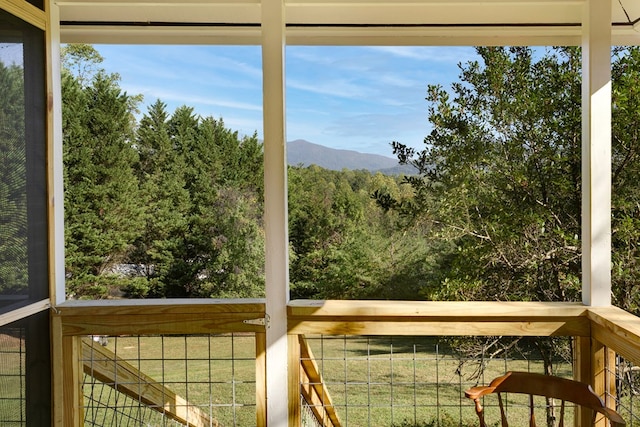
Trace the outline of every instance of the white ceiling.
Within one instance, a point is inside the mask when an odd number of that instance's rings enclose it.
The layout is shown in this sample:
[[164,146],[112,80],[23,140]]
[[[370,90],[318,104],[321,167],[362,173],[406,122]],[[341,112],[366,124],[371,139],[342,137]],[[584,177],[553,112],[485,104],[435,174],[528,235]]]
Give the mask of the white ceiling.
[[[317,0],[284,0],[288,44],[429,44],[433,45],[524,44],[580,44],[580,32],[585,0]],[[58,0],[63,41],[167,43],[260,43],[261,0]],[[612,44],[640,44],[640,0],[612,0]]]

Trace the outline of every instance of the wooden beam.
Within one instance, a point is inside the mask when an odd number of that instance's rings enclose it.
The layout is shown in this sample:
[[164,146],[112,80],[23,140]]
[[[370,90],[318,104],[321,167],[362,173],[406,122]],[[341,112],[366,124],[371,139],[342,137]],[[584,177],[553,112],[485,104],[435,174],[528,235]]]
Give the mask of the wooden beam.
[[[573,343],[574,362],[573,365],[573,378],[578,381],[588,384],[592,384],[593,383],[591,363],[591,337],[576,337]],[[591,421],[591,417],[592,411],[585,407],[581,406],[575,409],[574,427],[580,427],[588,425]]]
[[617,307],[595,307],[588,310],[588,317],[592,323],[592,337],[604,345],[612,349],[636,366],[640,365],[640,318],[629,313]]
[[[62,337],[62,366],[56,364],[55,369],[61,369],[62,379],[62,388],[64,404],[62,413],[63,415],[63,423],[58,425],[63,425],[66,427],[79,427],[83,426],[83,414],[84,400],[82,390],[82,382],[81,375],[82,369],[80,359],[81,337]],[[54,379],[60,380],[59,373],[54,375]],[[59,388],[54,385],[54,389]]]
[[255,336],[256,358],[255,362],[256,370],[255,378],[256,384],[256,427],[266,427],[267,423],[266,408],[267,408],[266,397],[266,334],[263,332],[257,332]]
[[23,302],[20,302],[10,306],[5,306],[3,309],[8,311],[0,314],[0,326],[6,325],[38,313],[50,309],[50,299],[46,299],[28,305],[22,306]]
[[302,386],[302,392],[313,411],[319,424],[329,427],[341,427],[341,423],[330,395],[328,389],[325,384],[312,351],[303,335],[299,335],[299,347],[300,351],[299,368],[301,379],[299,382]]
[[299,300],[290,302],[288,307],[289,319],[289,333],[305,334],[390,335],[479,335],[548,336],[590,336],[590,326],[584,306],[576,303],[494,302],[368,301],[305,301]]
[[300,364],[300,344],[299,337],[295,335],[288,335],[288,362],[287,366],[288,370],[288,426],[301,426],[301,390],[304,386],[304,379],[302,375]]
[[187,334],[234,332],[265,332],[265,325],[250,322],[258,319],[265,320],[265,306],[263,300],[229,300],[197,299],[169,299],[165,300],[130,300],[108,301],[67,301],[57,307],[57,315],[63,318],[63,335],[116,335]]
[[0,5],[4,10],[38,28],[44,31],[47,27],[47,18],[44,10],[42,10],[25,1],[19,0],[0,0]]

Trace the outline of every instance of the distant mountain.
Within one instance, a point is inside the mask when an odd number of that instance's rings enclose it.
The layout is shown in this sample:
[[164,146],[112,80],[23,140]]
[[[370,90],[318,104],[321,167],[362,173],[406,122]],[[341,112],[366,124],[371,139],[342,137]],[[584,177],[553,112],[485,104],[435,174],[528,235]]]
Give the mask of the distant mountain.
[[355,170],[368,170],[372,172],[379,172],[390,175],[401,174],[415,174],[415,167],[404,165],[399,165],[398,160],[393,158],[375,154],[360,153],[352,150],[334,149],[299,139],[287,143],[287,156],[289,165],[295,166],[300,165],[309,166],[313,164],[331,170],[340,170],[344,169]]

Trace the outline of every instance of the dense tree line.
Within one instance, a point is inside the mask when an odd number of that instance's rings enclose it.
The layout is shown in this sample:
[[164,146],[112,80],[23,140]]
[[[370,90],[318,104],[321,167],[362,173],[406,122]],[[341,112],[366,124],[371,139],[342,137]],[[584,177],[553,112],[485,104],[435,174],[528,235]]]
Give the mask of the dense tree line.
[[134,118],[141,97],[128,95],[119,88],[119,77],[99,69],[100,57],[92,47],[85,45],[68,45],[64,52],[66,65],[62,80],[63,103],[66,260],[69,293],[76,297],[128,296],[133,297],[249,297],[263,295],[264,238],[262,228],[262,148],[256,136],[242,138],[225,126],[223,121],[197,115],[192,108],[184,106],[169,114],[161,101],[156,101],[138,121]]
[[[66,258],[68,292],[78,298],[133,297],[258,297],[264,295],[263,165],[262,146],[256,136],[244,137],[225,127],[223,120],[198,116],[193,109],[184,105],[170,114],[161,100],[154,103],[136,120],[140,98],[122,92],[117,75],[105,73],[99,66],[102,57],[89,45],[69,45],[64,50],[63,103]],[[420,232],[410,233],[400,226],[400,215],[380,209],[370,194],[380,188],[397,197],[409,197],[409,189],[402,186],[400,178],[362,171],[330,171],[315,166],[289,168],[291,287],[294,298],[415,298],[424,280],[430,256]]]
[[[358,171],[330,171],[314,166],[289,168],[290,279],[293,298],[364,298],[450,300],[507,300],[580,301],[580,216],[581,172],[580,51],[576,48],[518,48],[478,48],[478,60],[460,65],[460,79],[449,88],[427,87],[428,115],[432,128],[420,152],[395,141],[392,148],[401,162],[414,164],[421,173],[403,178]],[[262,224],[262,146],[255,136],[243,138],[212,117],[203,118],[184,105],[170,114],[159,100],[136,120],[139,97],[126,94],[119,87],[118,78],[99,69],[100,58],[90,46],[76,45],[66,52],[63,81],[67,266],[70,291],[77,296],[99,297],[118,292],[137,297],[188,296],[242,297],[263,295],[264,234]],[[613,258],[614,302],[637,313],[640,294],[633,292],[638,274],[638,174],[638,80],[640,55],[636,47],[613,50]],[[139,271],[127,278],[113,267],[127,265]]]
[[[402,162],[414,164],[421,175],[406,180],[416,196],[408,203],[378,196],[379,203],[408,217],[421,219],[431,224],[431,237],[455,243],[455,250],[440,252],[438,278],[421,291],[425,299],[580,301],[581,275],[581,57],[579,48],[549,48],[542,52],[523,47],[511,48],[477,48],[478,60],[461,65],[460,80],[449,89],[438,86],[428,86],[429,115],[432,131],[425,137],[423,150],[419,151],[394,141],[394,151]],[[640,295],[634,291],[639,271],[637,267],[640,211],[640,188],[636,177],[640,171],[640,142],[636,125],[640,119],[637,82],[640,75],[640,49],[635,48],[614,48],[612,71],[613,96],[612,165],[613,293],[614,303],[638,314]]]

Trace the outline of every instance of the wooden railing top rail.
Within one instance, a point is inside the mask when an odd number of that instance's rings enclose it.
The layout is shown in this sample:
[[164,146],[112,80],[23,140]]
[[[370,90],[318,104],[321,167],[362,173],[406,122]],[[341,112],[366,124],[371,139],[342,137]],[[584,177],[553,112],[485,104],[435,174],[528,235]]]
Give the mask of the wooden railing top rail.
[[640,367],[640,318],[617,307],[593,307],[588,309],[588,317],[591,321],[591,336],[600,342],[636,365]]
[[190,334],[236,332],[264,332],[265,326],[260,324],[259,319],[265,320],[265,300],[251,299],[225,300],[203,299],[161,299],[156,300],[110,300],[88,301],[68,301],[54,308],[55,315],[62,317],[62,335],[101,335]]
[[[323,300],[293,300],[288,305],[288,333],[293,334],[400,335],[449,335],[578,336],[593,337],[640,366],[640,318],[615,307],[589,307],[579,303],[543,302],[478,302]],[[219,300],[205,299],[164,299],[160,300],[128,300],[68,301],[54,308],[54,316],[60,316],[64,335],[108,334],[187,334],[229,332],[264,332],[266,327],[258,322],[266,316],[264,299]]]
[[590,336],[590,324],[587,315],[588,308],[580,303],[522,302],[446,302],[424,301],[338,301],[297,300],[290,303],[288,307],[288,320],[289,332],[295,334],[397,335],[462,335],[567,336]]

